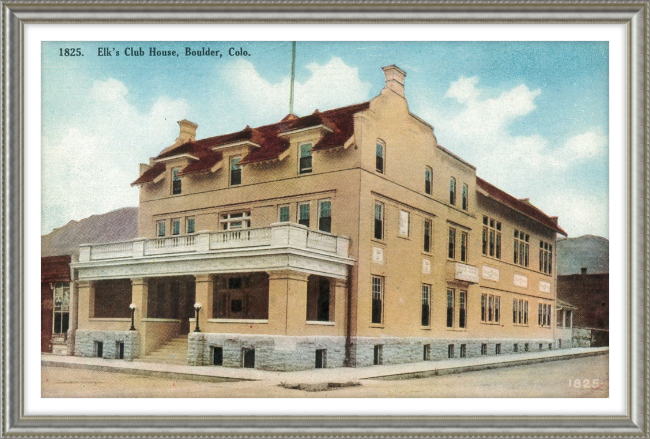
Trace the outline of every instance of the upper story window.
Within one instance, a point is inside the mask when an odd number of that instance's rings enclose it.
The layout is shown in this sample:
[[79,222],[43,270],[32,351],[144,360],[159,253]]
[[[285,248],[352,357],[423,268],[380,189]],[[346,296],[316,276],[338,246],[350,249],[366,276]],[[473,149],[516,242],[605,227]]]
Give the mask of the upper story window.
[[181,219],[179,218],[175,218],[171,220],[171,227],[172,235],[179,235],[180,233],[180,229]]
[[433,194],[432,193],[432,177],[433,173],[432,168],[426,166],[424,175],[425,181],[425,193],[429,195]]
[[172,194],[181,194],[182,187],[181,186],[181,179],[179,175],[179,173],[181,169],[179,166],[178,168],[174,168],[171,170],[172,180]]
[[236,157],[232,157],[230,161],[230,182],[231,186],[240,185],[242,180],[241,175],[241,166],[238,164],[241,160],[241,155]]
[[311,203],[308,202],[304,203],[300,203],[298,206],[298,223],[307,227],[311,226],[310,225],[310,204]]
[[374,238],[379,240],[383,240],[384,214],[384,204],[376,201],[374,212]]
[[330,233],[331,231],[331,200],[320,200],[319,203],[319,219],[318,226],[319,230]]
[[290,206],[288,205],[282,205],[278,207],[278,221],[281,222],[289,222],[290,218]]
[[156,233],[157,237],[164,237],[165,235],[165,220],[158,220],[156,224]]
[[399,223],[399,235],[406,237],[410,236],[409,235],[410,230],[410,214],[408,211],[400,210]]
[[425,219],[423,225],[423,251],[429,253],[431,252],[431,243],[432,225],[432,221],[427,219]]
[[514,263],[525,267],[529,267],[529,234],[523,232],[515,229],[514,234]]
[[312,173],[312,156],[311,154],[312,144],[310,143],[300,145],[299,171],[300,174],[308,173]]
[[383,174],[384,173],[385,149],[385,145],[377,141],[376,146],[376,171]]
[[220,221],[223,230],[236,230],[241,229],[250,228],[251,224],[250,218],[251,216],[250,211],[246,211],[244,212],[238,212],[234,213],[222,214]]
[[484,216],[483,217],[482,246],[482,253],[487,256],[495,257],[499,259],[501,258],[501,222],[495,220],[495,219]]
[[195,233],[195,217],[187,217],[186,220],[186,233],[189,234]]
[[552,274],[552,256],[553,246],[547,242],[545,242],[540,240],[539,249],[539,270],[544,273],[548,274]]
[[451,259],[455,259],[456,239],[456,229],[454,228],[449,228],[448,249],[448,258]]
[[468,186],[467,184],[463,184],[462,189],[462,209],[464,210],[468,210],[468,201],[469,191]]
[[449,201],[451,205],[455,205],[456,203],[456,180],[453,176],[450,180],[449,193]]
[[461,233],[460,252],[460,258],[461,262],[467,262],[468,260],[468,242],[469,238],[467,232],[462,231]]

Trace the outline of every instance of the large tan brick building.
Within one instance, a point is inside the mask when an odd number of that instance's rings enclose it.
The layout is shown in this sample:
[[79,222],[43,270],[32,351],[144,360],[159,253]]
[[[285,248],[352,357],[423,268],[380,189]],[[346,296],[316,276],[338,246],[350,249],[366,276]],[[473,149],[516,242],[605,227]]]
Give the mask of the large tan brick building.
[[[182,120],[178,139],[140,169],[139,239],[115,244],[81,246],[79,262],[73,264],[79,280],[72,302],[79,309],[75,341],[77,355],[134,358],[145,356],[172,340],[187,347],[187,363],[197,365],[215,364],[285,370],[319,367],[360,366],[553,349],[560,344],[555,331],[556,290],[554,253],[556,234],[565,234],[554,217],[549,217],[525,200],[516,199],[477,176],[475,167],[439,145],[431,125],[409,111],[404,88],[405,73],[395,66],[385,67],[386,83],[381,93],[369,102],[299,117],[288,115],[278,123],[196,141],[196,124]],[[132,306],[135,329],[130,331]]]

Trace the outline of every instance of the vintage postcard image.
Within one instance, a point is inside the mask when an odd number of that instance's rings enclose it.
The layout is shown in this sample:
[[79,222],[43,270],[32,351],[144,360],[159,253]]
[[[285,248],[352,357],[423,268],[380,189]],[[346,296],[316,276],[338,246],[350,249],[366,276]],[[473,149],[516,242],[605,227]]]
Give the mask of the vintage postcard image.
[[607,42],[269,42],[73,41],[42,43],[41,393],[44,398],[214,397],[424,397],[609,398],[609,87]]

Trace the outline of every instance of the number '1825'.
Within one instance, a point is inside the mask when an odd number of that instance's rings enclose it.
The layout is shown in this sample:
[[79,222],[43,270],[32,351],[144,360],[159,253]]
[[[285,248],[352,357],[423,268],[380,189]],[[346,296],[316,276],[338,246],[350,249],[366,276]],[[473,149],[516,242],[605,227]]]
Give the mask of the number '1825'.
[[60,48],[60,56],[82,56],[81,49],[79,48]]
[[569,379],[569,387],[586,389],[589,388],[598,388],[604,384],[601,380],[597,379],[590,380],[588,379]]

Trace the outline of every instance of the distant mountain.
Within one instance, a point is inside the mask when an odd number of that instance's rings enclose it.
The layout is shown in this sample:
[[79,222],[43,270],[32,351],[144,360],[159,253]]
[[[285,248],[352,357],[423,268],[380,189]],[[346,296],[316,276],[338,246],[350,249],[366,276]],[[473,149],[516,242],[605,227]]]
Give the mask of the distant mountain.
[[557,241],[557,269],[558,275],[563,275],[580,274],[582,268],[587,268],[587,274],[602,273],[609,273],[609,242],[606,238],[590,235],[584,235],[576,238],[569,238]]
[[131,240],[138,236],[138,207],[128,207],[109,212],[104,214],[94,215],[79,221],[71,221],[64,226],[56,229],[50,233],[41,237],[41,257],[78,254],[78,245],[86,243],[102,243]]

